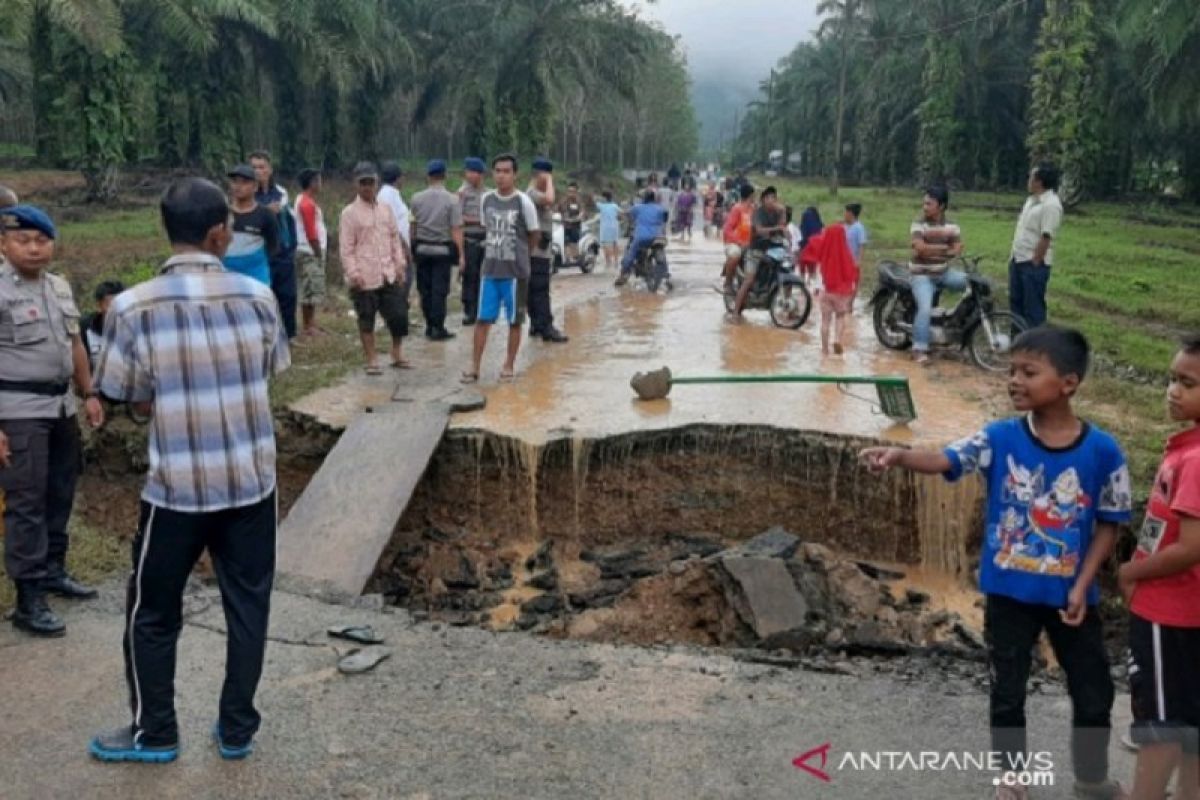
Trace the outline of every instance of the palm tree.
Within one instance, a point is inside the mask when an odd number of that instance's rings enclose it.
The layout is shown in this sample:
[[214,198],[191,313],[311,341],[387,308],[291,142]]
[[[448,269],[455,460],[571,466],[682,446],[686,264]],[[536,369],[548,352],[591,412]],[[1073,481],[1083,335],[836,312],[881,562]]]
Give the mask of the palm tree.
[[821,0],[817,8],[819,14],[832,16],[822,21],[818,35],[831,37],[836,41],[838,49],[838,86],[833,157],[831,179],[831,192],[836,198],[839,186],[839,167],[843,153],[842,146],[846,104],[846,86],[850,60],[850,48],[852,38],[860,36],[864,29],[861,0]]

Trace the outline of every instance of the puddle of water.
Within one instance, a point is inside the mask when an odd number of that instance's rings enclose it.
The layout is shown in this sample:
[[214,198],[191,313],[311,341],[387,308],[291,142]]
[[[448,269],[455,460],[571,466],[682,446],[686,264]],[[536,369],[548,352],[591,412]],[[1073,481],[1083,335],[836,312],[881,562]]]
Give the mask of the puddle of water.
[[[483,386],[489,404],[483,411],[455,416],[453,427],[484,429],[540,443],[568,431],[577,436],[597,437],[620,432],[680,426],[700,422],[727,424],[754,423],[888,439],[899,442],[942,443],[974,430],[985,420],[983,409],[967,394],[988,392],[994,381],[966,364],[939,362],[931,368],[916,367],[905,354],[894,354],[877,346],[865,300],[860,299],[850,337],[850,349],[843,358],[820,356],[817,309],[799,332],[774,328],[765,312],[748,312],[744,325],[730,325],[724,319],[722,298],[712,289],[722,257],[718,243],[696,240],[691,246],[672,244],[670,256],[677,289],[669,295],[651,295],[632,284],[621,291],[609,285],[610,275],[566,276],[556,279],[556,295],[586,299],[565,309],[565,328],[573,338],[566,346],[526,342],[521,374],[515,383]],[[760,384],[676,386],[666,400],[636,401],[628,382],[634,373],[665,365],[677,375],[815,374],[822,375],[901,375],[908,376],[920,418],[909,426],[896,426],[858,397],[849,397],[833,385]],[[854,395],[873,398],[871,387],[856,387]]]

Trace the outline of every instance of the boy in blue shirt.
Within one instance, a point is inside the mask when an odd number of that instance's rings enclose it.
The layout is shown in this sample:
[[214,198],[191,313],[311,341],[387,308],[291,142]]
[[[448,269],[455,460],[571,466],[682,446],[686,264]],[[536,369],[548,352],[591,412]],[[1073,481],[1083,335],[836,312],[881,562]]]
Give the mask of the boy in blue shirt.
[[651,247],[655,240],[665,236],[665,227],[668,217],[668,211],[656,201],[656,193],[652,190],[647,190],[643,196],[643,202],[630,208],[628,215],[629,221],[633,229],[633,237],[623,257],[621,272],[614,285],[620,286],[625,284],[642,249]]
[[862,205],[858,203],[851,203],[844,206],[844,219],[847,235],[847,241],[850,247],[855,263],[861,266],[861,259],[864,246],[868,241],[867,233],[864,225],[860,220]]
[[[1078,798],[1126,798],[1121,786],[1108,778],[1108,749],[1114,693],[1097,605],[1099,598],[1095,578],[1102,564],[1110,557],[1119,525],[1130,519],[1131,491],[1125,457],[1114,438],[1075,415],[1071,402],[1088,369],[1088,342],[1078,331],[1044,326],[1023,333],[1013,344],[1008,391],[1019,416],[990,423],[977,433],[938,452],[881,447],[864,450],[859,458],[876,474],[893,467],[955,479],[978,472],[987,483],[987,511],[980,571],[980,587],[986,598],[985,627],[991,674],[990,711],[993,746],[1006,770],[1023,772],[1026,758],[1025,699],[1033,647],[1044,630],[1065,673],[1073,708],[1072,753]],[[997,790],[997,799],[1016,800],[1027,797],[1023,789],[1004,781]]]

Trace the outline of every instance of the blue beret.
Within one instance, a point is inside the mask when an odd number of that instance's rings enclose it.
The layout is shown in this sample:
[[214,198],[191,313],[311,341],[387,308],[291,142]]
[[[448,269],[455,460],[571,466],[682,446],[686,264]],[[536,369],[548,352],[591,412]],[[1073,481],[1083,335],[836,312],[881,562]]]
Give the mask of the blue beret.
[[538,157],[533,160],[532,167],[535,170],[546,172],[553,172],[553,164],[547,157]]
[[427,163],[427,176],[432,176],[445,175],[447,170],[445,161],[441,159],[433,159]]
[[475,157],[469,157],[464,160],[464,170],[483,173],[487,170],[485,162],[481,158]]
[[38,230],[53,240],[57,237],[56,227],[49,216],[40,208],[30,205],[19,205],[0,209],[0,226],[4,231],[17,230]]

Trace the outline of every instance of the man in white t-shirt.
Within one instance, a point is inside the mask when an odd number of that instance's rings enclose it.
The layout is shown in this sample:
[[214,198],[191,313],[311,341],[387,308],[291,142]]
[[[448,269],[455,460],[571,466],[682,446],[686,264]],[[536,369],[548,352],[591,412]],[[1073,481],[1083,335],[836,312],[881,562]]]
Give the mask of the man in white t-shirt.
[[1060,177],[1058,169],[1051,163],[1043,162],[1031,170],[1028,182],[1029,196],[1025,202],[1015,231],[1009,268],[1010,309],[1034,328],[1046,322],[1046,293],[1054,256],[1054,241],[1062,221],[1063,206],[1056,192]]

